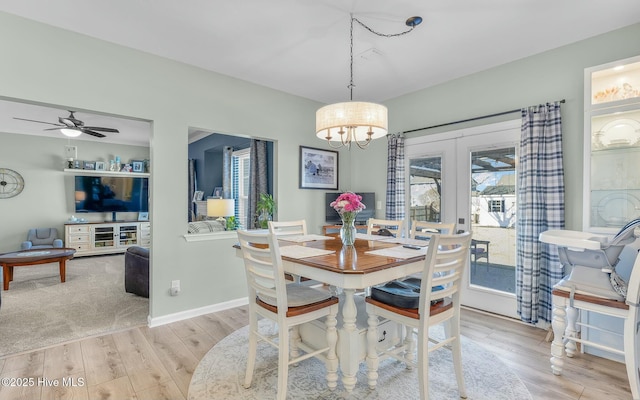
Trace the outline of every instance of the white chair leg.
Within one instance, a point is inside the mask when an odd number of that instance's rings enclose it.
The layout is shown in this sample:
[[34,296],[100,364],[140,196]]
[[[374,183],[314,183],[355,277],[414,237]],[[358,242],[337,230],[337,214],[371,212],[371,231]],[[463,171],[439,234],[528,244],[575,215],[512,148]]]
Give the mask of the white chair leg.
[[[429,380],[428,376],[429,368],[429,349],[428,342],[429,344],[428,330],[422,333],[420,329],[418,332],[418,341],[420,344],[418,347],[418,369],[419,391],[421,400],[429,400]],[[413,328],[407,328],[407,335],[413,336]]]
[[[567,325],[565,335],[565,339],[577,338],[577,326],[576,324],[578,316],[578,310],[573,307],[566,307],[566,319]],[[572,358],[577,353],[577,349],[576,342],[572,340],[567,340],[566,342],[565,349],[567,357]]]
[[289,340],[289,333],[287,329],[281,329],[279,335],[279,340],[278,351],[279,355],[278,364],[277,393],[277,400],[286,400],[288,377],[289,355],[289,347],[286,345]]
[[373,390],[376,388],[378,376],[377,372],[379,364],[379,360],[376,347],[378,338],[377,330],[378,326],[378,318],[372,310],[368,310],[368,328],[366,338],[367,336],[367,354],[366,358],[367,368],[367,376],[369,388]]
[[[406,335],[404,343],[405,345],[405,352],[404,357],[406,361],[406,369],[412,370],[415,363],[415,359],[416,349],[417,343],[415,339],[415,332],[414,328],[406,326]],[[421,347],[427,347],[428,343],[428,337],[427,342],[421,343]]]
[[563,337],[566,327],[566,312],[563,306],[559,306],[554,303],[552,313],[552,326],[554,337],[551,346],[551,356],[550,360],[551,364],[551,368],[554,375],[561,375],[564,363],[565,347]]
[[[290,346],[289,355],[291,359],[295,359],[300,356],[299,345],[301,340],[299,332],[299,326],[293,326],[291,329],[290,339],[289,346]],[[297,366],[300,364],[296,362],[292,366]]]
[[460,338],[460,334],[459,313],[451,320],[449,322],[450,334],[456,339],[452,342],[451,347],[454,367],[460,398],[467,398],[466,390],[464,382],[464,378],[462,364],[461,342]]
[[245,376],[244,387],[248,389],[251,385],[255,365],[257,348],[257,336],[255,332],[257,331],[258,327],[257,315],[253,312],[250,312],[248,353],[247,360],[247,364]]
[[337,313],[337,307],[335,307],[335,311],[328,315],[326,319],[328,351],[326,357],[327,383],[329,390],[333,391],[337,386],[338,376],[337,372],[339,363],[336,352],[337,338],[337,328],[336,330],[337,321],[336,317]]

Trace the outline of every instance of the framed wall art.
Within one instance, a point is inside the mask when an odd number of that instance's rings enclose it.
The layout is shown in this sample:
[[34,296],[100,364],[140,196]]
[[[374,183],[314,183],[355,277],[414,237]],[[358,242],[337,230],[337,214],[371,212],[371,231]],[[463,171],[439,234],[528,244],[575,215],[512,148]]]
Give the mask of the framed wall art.
[[336,151],[300,146],[299,173],[299,187],[305,189],[317,189],[338,190],[338,159],[339,153]]

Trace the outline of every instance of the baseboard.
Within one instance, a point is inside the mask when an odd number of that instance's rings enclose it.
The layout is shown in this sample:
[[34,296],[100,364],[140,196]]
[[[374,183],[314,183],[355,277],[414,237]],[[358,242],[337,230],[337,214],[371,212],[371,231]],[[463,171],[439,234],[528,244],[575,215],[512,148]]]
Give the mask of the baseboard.
[[249,304],[248,303],[248,298],[246,297],[215,304],[199,308],[183,311],[154,318],[148,317],[148,327],[155,327],[170,323],[192,318],[206,314],[213,313]]

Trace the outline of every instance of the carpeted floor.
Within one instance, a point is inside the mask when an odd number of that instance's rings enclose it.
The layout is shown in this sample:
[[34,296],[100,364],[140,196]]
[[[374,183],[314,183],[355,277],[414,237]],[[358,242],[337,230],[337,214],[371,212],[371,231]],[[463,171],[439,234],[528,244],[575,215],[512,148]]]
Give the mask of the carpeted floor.
[[0,357],[25,351],[29,351],[72,340],[146,324],[149,307],[148,299],[124,292],[124,255],[113,255],[75,258],[67,262],[65,283],[60,282],[58,263],[19,267],[14,267],[14,278],[8,291],[3,291],[0,312]]
[[[277,350],[262,342],[258,347],[258,354],[252,387],[245,390],[242,385],[245,373],[248,336],[248,326],[231,334],[214,346],[203,358],[193,374],[188,395],[188,400],[251,400],[275,398],[277,377]],[[402,363],[388,359],[380,363],[378,386],[374,392],[368,389],[364,364],[362,364],[357,376],[358,382],[352,394],[346,393],[340,382],[335,392],[329,391],[323,381],[324,365],[314,358],[302,362],[296,367],[289,367],[288,399],[348,399],[352,400],[369,399],[419,399],[417,375],[417,369],[407,370]],[[493,355],[470,339],[462,337],[464,379],[469,400],[526,400],[532,397],[518,376]],[[430,354],[429,383],[430,398],[441,400],[459,398],[450,351],[441,349]],[[432,335],[442,335],[442,329],[436,326],[432,331]],[[271,326],[261,321],[261,328]]]

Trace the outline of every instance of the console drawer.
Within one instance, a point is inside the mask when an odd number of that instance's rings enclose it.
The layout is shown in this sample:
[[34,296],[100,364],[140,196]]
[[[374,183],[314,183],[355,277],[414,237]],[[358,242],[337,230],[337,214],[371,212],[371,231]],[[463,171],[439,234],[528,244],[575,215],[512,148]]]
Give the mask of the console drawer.
[[85,243],[89,243],[89,235],[87,234],[82,235],[78,234],[70,234],[68,237],[68,244],[74,245],[73,244]]
[[90,250],[90,246],[89,243],[75,243],[73,244],[67,245],[67,247],[75,249],[78,253],[85,252]]
[[71,234],[89,234],[89,226],[87,225],[82,225],[74,226],[76,225],[72,226],[67,226],[68,233]]

